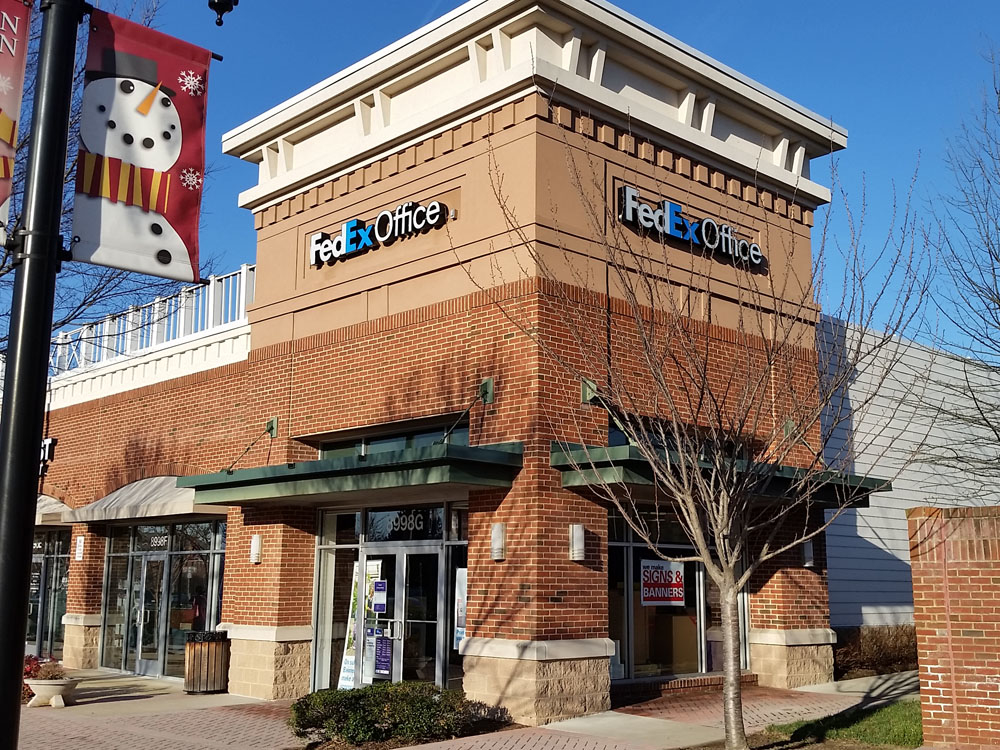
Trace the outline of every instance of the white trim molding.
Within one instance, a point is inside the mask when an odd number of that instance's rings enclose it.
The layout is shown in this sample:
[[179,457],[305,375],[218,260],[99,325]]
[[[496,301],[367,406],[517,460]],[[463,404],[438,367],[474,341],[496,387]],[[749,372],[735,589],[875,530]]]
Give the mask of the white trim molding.
[[835,644],[837,640],[836,632],[828,628],[780,630],[774,629],[751,629],[749,633],[748,644],[756,644],[791,646],[822,645]]
[[65,613],[62,617],[61,623],[65,626],[99,627],[102,623],[102,614],[89,614]]
[[311,641],[313,637],[313,629],[311,625],[293,626],[280,626],[276,627],[248,625],[227,623],[220,623],[215,630],[228,632],[230,640],[240,640],[274,642],[292,642]]
[[612,657],[615,652],[615,643],[611,639],[603,638],[533,641],[513,640],[497,638],[464,638],[459,645],[459,653],[464,656],[482,657],[536,661],[549,661],[575,659]]

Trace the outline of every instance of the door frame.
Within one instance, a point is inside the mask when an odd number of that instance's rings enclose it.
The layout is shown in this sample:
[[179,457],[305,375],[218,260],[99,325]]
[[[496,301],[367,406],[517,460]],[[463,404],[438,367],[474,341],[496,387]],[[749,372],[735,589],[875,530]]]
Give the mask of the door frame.
[[355,687],[362,687],[363,682],[367,619],[367,603],[364,589],[368,558],[394,554],[396,563],[394,595],[397,608],[391,621],[391,635],[393,642],[393,665],[391,682],[401,682],[403,673],[403,649],[408,611],[406,599],[406,577],[409,555],[432,554],[437,555],[437,615],[435,667],[434,685],[443,688],[447,671],[448,591],[446,546],[443,541],[434,540],[428,541],[423,540],[408,542],[380,542],[361,544],[359,551],[358,578],[354,584],[361,593],[355,625],[355,640],[360,658],[358,662],[360,668],[355,670]]
[[[165,643],[164,636],[168,609],[165,605],[167,594],[166,585],[169,566],[169,556],[165,553],[154,553],[135,556],[141,560],[142,577],[138,591],[141,600],[135,603],[135,611],[137,615],[135,653],[135,675],[160,676],[164,673]],[[143,595],[147,588],[147,580],[150,562],[160,562],[162,565],[159,584],[160,595],[158,599],[158,610],[155,614],[157,625],[156,652],[158,657],[154,660],[141,658],[147,620],[143,613],[146,611],[145,601]]]

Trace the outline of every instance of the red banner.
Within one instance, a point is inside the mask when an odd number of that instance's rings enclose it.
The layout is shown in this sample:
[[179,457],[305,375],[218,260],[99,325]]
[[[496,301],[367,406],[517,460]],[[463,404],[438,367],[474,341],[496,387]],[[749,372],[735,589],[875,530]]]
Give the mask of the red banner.
[[198,231],[204,171],[204,141],[207,81],[211,52],[99,10],[92,10],[82,105],[72,244],[72,259],[184,281],[198,281]]
[[0,226],[6,227],[9,216],[17,132],[24,82],[30,24],[30,0],[0,0]]

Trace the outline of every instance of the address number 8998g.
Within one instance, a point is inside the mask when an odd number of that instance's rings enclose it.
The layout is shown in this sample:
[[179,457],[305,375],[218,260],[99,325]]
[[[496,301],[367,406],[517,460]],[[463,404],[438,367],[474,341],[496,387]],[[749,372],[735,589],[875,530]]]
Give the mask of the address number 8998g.
[[392,520],[390,524],[390,532],[402,532],[423,531],[425,527],[424,516],[418,512],[411,512],[407,514],[397,514]]

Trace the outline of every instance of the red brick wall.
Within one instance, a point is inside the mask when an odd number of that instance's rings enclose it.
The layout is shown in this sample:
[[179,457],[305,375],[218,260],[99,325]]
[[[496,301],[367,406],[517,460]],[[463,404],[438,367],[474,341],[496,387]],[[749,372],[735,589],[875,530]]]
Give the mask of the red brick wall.
[[[94,501],[116,487],[144,476],[216,472],[230,464],[261,432],[268,417],[279,416],[279,438],[261,440],[238,464],[239,468],[315,458],[315,450],[289,437],[460,411],[470,403],[482,378],[495,377],[496,403],[474,406],[470,419],[472,444],[524,440],[524,467],[509,492],[475,491],[470,498],[470,546],[469,635],[523,638],[603,637],[607,634],[606,510],[595,501],[561,489],[559,473],[549,467],[550,440],[601,442],[606,438],[607,414],[580,401],[580,384],[551,355],[574,357],[574,345],[560,328],[560,313],[538,279],[528,281],[251,352],[248,361],[60,410],[50,416],[50,434],[60,437],[60,454],[45,480],[75,507]],[[276,626],[309,624],[311,617],[316,514],[312,509],[230,511],[223,616],[227,622]],[[794,571],[762,584],[769,615],[756,618],[755,627],[812,627],[826,624],[825,587],[814,571]],[[581,564],[568,560],[569,523],[584,523],[588,533],[588,558]],[[489,560],[490,525],[496,521],[507,521],[507,561]],[[544,330],[549,352],[544,353],[507,318]],[[250,536],[262,534],[263,562],[253,566],[248,561]],[[97,569],[76,573],[71,566],[71,588],[101,578]],[[733,344],[720,335],[713,343],[722,358]],[[623,333],[615,348],[626,351],[630,345]],[[502,312],[494,302],[505,298]]]
[[[827,580],[825,535],[821,534],[813,539],[813,565],[805,568],[802,547],[797,546],[763,564],[750,579],[749,588],[750,627],[756,629],[776,629],[780,630],[822,628],[829,628],[829,602]],[[803,513],[786,521],[787,528],[778,533],[772,546],[787,544],[807,528],[815,528],[823,523],[822,511],[815,512],[806,527]]]
[[916,626],[924,741],[927,747],[984,750],[1000,747],[1000,507],[981,508],[915,508],[908,511],[915,622]]
[[[106,538],[103,527],[94,525],[79,524],[72,526],[72,534],[70,542],[69,575],[67,587],[67,612],[79,614],[96,614],[101,612],[104,563],[106,554]],[[84,536],[83,561],[76,561],[76,546],[78,536]]]

